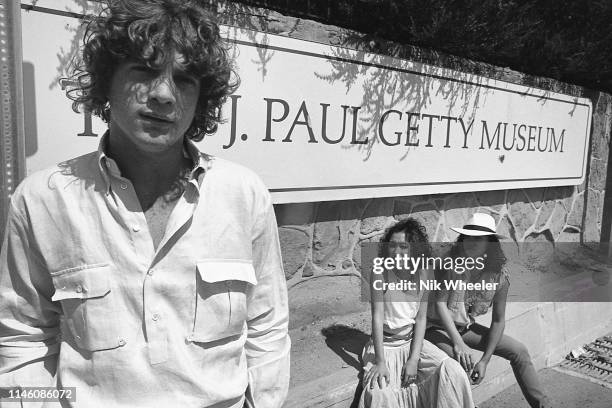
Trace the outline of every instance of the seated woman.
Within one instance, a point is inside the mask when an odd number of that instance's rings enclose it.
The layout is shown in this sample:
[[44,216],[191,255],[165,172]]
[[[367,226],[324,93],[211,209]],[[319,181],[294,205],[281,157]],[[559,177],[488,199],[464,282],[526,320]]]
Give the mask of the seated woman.
[[[478,384],[483,380],[489,360],[493,354],[509,360],[518,383],[530,407],[550,407],[549,403],[540,386],[537,375],[526,347],[520,342],[504,334],[506,302],[509,284],[508,269],[505,256],[501,248],[493,217],[483,213],[475,213],[464,228],[451,228],[460,234],[449,255],[454,259],[470,257],[475,259],[474,265],[480,265],[480,269],[475,268],[463,270],[445,271],[445,279],[476,283],[485,282],[498,285],[488,285],[490,289],[476,290],[459,290],[438,291],[435,306],[430,308],[425,338],[456,359],[470,375],[473,383]],[[486,313],[492,304],[492,321],[490,329],[475,322],[475,317]],[[480,360],[476,363],[469,349],[477,349],[484,353]]]
[[[396,289],[378,290],[381,285],[374,286],[374,281],[383,278],[385,283],[415,282],[418,289],[418,282],[428,278],[427,271],[419,270],[412,274],[411,271],[394,269],[380,274],[372,274],[371,284],[372,336],[364,348],[362,356],[364,367],[363,390],[358,407],[413,408],[470,408],[474,407],[469,380],[465,372],[458,363],[432,344],[424,339],[426,324],[428,293],[421,290],[401,290]],[[398,223],[387,230],[384,234],[381,255],[392,257],[411,253],[410,248],[418,247],[425,250],[428,257],[430,248],[425,230],[415,219],[408,219]]]

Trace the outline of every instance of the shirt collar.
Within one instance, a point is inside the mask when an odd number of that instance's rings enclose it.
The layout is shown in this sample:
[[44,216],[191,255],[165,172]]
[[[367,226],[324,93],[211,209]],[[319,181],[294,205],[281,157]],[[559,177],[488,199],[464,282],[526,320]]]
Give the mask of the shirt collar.
[[[183,145],[183,156],[190,159],[193,165],[189,177],[189,182],[195,186],[198,191],[204,175],[212,166],[213,157],[200,151],[196,144],[190,138],[185,138]],[[108,129],[100,139],[97,152],[98,164],[99,169],[105,184],[105,190],[108,195],[110,191],[111,186],[110,177],[121,177],[120,169],[114,160],[106,154],[109,135]]]

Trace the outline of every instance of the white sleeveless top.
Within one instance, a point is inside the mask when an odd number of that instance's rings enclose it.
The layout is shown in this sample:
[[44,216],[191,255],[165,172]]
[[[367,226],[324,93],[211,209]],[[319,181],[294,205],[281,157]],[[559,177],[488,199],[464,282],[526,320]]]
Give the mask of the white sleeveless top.
[[[384,308],[383,329],[384,339],[392,340],[399,339],[407,339],[411,338],[416,316],[420,306],[423,294],[423,290],[407,290],[405,291],[388,289],[384,294]],[[400,282],[403,280],[398,277],[395,271],[386,272],[385,282]],[[420,279],[416,277],[411,279],[405,278],[407,280],[411,280],[415,282],[418,289],[419,284],[419,280],[427,279],[427,271],[420,270]]]

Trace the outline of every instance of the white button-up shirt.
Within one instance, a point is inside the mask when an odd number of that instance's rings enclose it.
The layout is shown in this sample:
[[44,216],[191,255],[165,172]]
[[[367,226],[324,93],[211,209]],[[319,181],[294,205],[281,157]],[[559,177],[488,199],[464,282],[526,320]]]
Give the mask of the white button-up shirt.
[[131,180],[122,177],[116,163],[104,153],[105,135],[97,151],[63,163],[54,168],[35,173],[24,180],[13,194],[0,256],[0,387],[27,386],[76,387],[76,401],[70,407],[241,407],[245,404],[259,408],[280,407],[287,393],[289,378],[289,349],[287,292],[274,213],[269,193],[257,175],[241,166],[202,154],[192,142],[185,141],[185,150],[195,163],[191,177],[170,216],[165,233],[156,251]]

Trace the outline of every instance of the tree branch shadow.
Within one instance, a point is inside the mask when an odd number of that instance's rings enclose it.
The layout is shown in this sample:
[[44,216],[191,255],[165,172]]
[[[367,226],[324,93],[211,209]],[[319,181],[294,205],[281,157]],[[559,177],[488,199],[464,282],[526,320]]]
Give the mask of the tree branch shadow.
[[[340,46],[332,49],[328,60],[330,71],[325,73],[317,73],[317,77],[331,84],[341,83],[348,93],[355,87],[361,87],[363,112],[360,117],[357,140],[368,142],[363,144],[344,145],[346,149],[356,148],[364,152],[364,161],[368,160],[372,154],[376,145],[381,143],[378,133],[378,124],[384,112],[390,109],[400,109],[404,112],[423,112],[432,106],[432,98],[439,98],[446,101],[447,108],[445,112],[430,112],[434,114],[465,117],[470,121],[474,118],[478,107],[484,105],[487,94],[491,91],[489,87],[479,86],[488,81],[485,77],[441,67],[425,64],[408,59],[406,47],[400,44],[388,42],[378,43],[372,36],[356,33],[346,35]],[[405,159],[414,147],[405,145],[405,152],[401,159]]]

